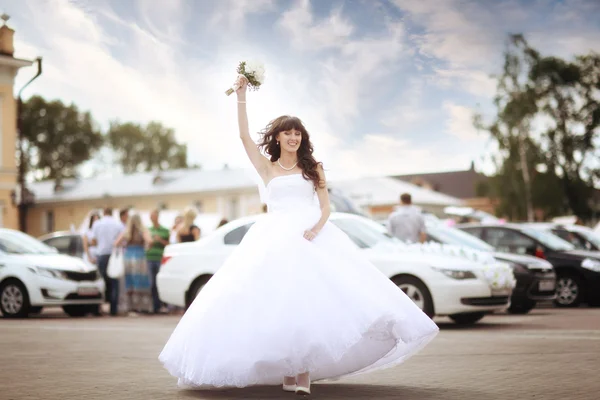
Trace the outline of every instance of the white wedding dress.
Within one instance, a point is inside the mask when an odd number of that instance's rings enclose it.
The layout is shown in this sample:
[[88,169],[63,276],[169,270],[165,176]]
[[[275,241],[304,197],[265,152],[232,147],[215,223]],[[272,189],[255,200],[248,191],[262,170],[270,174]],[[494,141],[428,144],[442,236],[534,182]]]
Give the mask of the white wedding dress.
[[303,233],[318,221],[321,214],[312,183],[295,174],[276,177],[267,186],[268,214],[253,225],[237,248],[201,291],[180,321],[158,358],[170,373],[178,378],[181,386],[206,388],[281,384],[284,376],[293,376],[309,370],[312,381],[337,378],[397,365],[416,353],[435,337],[439,328],[394,284],[371,264],[347,235],[329,222],[312,242],[303,238]]

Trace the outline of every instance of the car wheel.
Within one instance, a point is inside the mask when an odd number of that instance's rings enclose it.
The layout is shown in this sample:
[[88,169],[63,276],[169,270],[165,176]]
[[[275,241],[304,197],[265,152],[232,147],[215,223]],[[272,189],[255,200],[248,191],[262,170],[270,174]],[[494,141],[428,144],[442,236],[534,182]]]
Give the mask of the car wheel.
[[465,325],[473,324],[477,322],[482,319],[485,315],[485,313],[467,313],[465,314],[457,314],[451,315],[448,317],[454,321],[454,322],[458,324]]
[[192,284],[188,293],[186,301],[186,311],[189,307],[193,302],[197,296],[198,294],[210,279],[210,277],[202,276],[204,277],[197,278]]
[[30,305],[27,291],[24,285],[20,281],[13,279],[3,282],[0,286],[0,308],[4,318],[22,318],[27,317],[30,311]]
[[62,308],[65,313],[71,317],[82,317],[91,312],[92,312],[93,308],[92,308],[88,305],[66,305],[62,307]]
[[434,314],[434,309],[432,297],[428,289],[422,281],[417,278],[410,276],[400,276],[392,279],[393,282],[428,316],[432,318]]
[[560,307],[576,307],[581,303],[584,293],[580,278],[574,275],[563,274],[557,276],[556,287],[556,295],[555,304]]
[[508,307],[508,312],[512,314],[526,314],[530,312],[536,306],[536,302],[535,301],[527,300],[524,300],[516,302],[511,302],[511,304],[509,308]]

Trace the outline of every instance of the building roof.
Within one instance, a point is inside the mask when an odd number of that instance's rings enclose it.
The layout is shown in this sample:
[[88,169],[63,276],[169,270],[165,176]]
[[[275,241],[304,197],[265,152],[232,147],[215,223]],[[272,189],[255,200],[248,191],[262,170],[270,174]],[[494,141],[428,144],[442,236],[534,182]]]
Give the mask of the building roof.
[[460,199],[453,197],[389,177],[367,177],[351,180],[335,181],[330,184],[333,188],[339,189],[360,206],[372,206],[398,204],[401,193],[410,193],[412,197],[412,202],[417,205],[461,205],[462,201]]
[[[117,197],[152,196],[174,194],[218,192],[238,190],[258,191],[258,175],[252,169],[226,169],[216,170],[186,169],[159,172],[149,172],[90,179],[67,179],[62,181],[61,187],[56,190],[54,180],[30,183],[29,188],[35,195],[35,203],[48,203],[103,199],[109,197]],[[329,186],[340,191],[361,205],[385,205],[398,203],[400,193],[411,192],[414,204],[461,205],[461,200],[389,177],[370,177],[351,180],[330,182]]]
[[428,187],[435,191],[461,199],[474,198],[479,197],[476,192],[476,188],[478,183],[487,181],[488,177],[475,171],[474,164],[472,162],[470,170],[429,173],[392,176],[393,178],[421,186]]
[[54,180],[30,183],[29,188],[35,195],[35,203],[63,202],[83,200],[102,199],[108,197],[122,197],[145,196],[238,190],[257,190],[257,185],[251,171],[238,169],[204,170],[196,169],[148,172],[99,178],[83,179],[67,179],[62,181],[61,188],[56,191]]

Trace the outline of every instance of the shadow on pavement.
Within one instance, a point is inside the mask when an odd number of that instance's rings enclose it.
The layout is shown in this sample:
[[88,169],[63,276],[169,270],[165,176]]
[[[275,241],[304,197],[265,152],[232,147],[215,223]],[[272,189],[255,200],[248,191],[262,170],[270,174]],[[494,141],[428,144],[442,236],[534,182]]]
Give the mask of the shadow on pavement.
[[487,394],[466,389],[465,390],[433,388],[359,384],[324,383],[320,384],[313,384],[311,387],[312,395],[299,397],[292,393],[283,392],[280,386],[256,386],[247,388],[214,390],[187,390],[182,393],[182,398],[199,399],[282,399],[288,398],[293,399],[297,398],[318,399],[367,399],[436,400],[460,399],[465,400],[484,397],[488,400],[495,400],[497,397],[491,397]]

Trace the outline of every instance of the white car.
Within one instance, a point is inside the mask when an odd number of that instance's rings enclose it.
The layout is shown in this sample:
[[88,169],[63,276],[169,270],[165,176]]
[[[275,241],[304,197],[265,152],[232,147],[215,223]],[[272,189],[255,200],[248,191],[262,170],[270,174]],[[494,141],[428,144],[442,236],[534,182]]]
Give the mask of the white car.
[[[329,220],[344,231],[382,273],[393,281],[428,315],[446,315],[458,323],[473,323],[481,319],[485,314],[506,309],[509,305],[512,287],[494,289],[486,276],[497,271],[511,270],[507,265],[500,263],[488,265],[458,257],[402,251],[397,241],[378,229],[376,223],[366,218],[351,214],[333,213]],[[161,300],[166,303],[183,307],[188,307],[205,284],[218,270],[252,225],[265,215],[256,215],[237,220],[223,226],[212,234],[195,242],[170,245],[165,249],[161,268],[157,277],[157,286]]]
[[60,306],[69,316],[83,316],[97,311],[104,298],[105,285],[96,267],[80,259],[66,255],[58,254],[57,250],[19,231],[7,229],[0,229],[0,309],[4,318],[15,318],[26,317],[30,314],[39,313],[43,307]]

